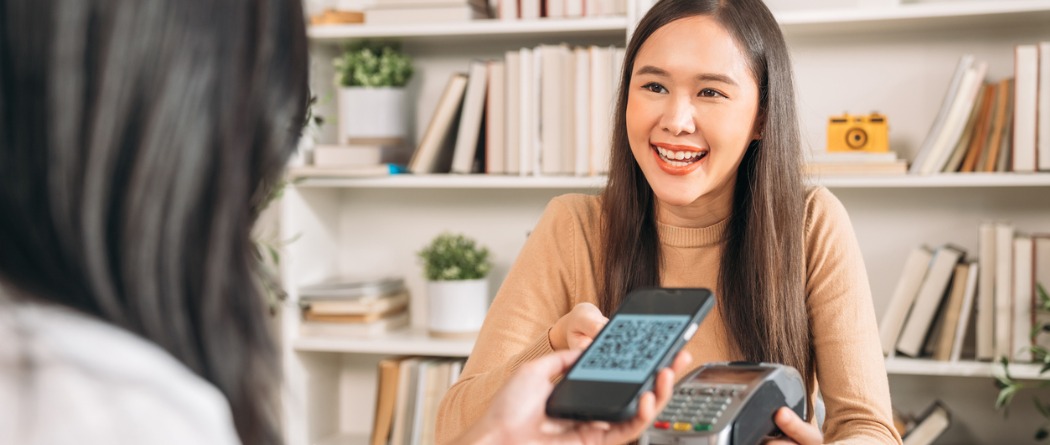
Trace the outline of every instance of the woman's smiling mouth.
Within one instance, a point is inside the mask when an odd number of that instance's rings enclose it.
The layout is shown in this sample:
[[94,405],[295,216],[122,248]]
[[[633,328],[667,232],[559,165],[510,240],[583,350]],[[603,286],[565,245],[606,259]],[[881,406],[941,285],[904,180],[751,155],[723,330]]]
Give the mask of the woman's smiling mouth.
[[656,157],[661,161],[657,164],[667,173],[678,175],[686,174],[696,169],[706,157],[710,150],[690,146],[676,145],[660,143],[652,143],[651,146]]

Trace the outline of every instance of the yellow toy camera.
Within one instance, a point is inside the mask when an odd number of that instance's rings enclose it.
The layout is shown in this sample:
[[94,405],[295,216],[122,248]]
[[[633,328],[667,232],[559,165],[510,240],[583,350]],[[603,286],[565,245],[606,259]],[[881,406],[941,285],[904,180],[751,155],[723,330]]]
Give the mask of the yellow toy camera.
[[889,152],[888,135],[888,124],[885,116],[878,113],[872,113],[864,116],[858,116],[847,114],[839,116],[833,116],[829,118],[827,129],[827,152]]

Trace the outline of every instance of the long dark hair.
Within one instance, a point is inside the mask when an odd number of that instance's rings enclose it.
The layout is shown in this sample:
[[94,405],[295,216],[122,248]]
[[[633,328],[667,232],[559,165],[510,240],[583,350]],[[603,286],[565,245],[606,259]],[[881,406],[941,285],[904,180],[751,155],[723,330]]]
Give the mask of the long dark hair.
[[655,221],[655,197],[630,150],[626,129],[626,107],[632,68],[640,47],[658,28],[678,19],[695,16],[711,16],[728,31],[748,58],[749,67],[759,87],[759,115],[762,138],[750,144],[739,167],[718,283],[720,307],[730,338],[746,360],[784,363],[798,368],[812,389],[813,371],[809,324],[805,303],[803,242],[805,194],[801,170],[802,160],[791,69],[787,48],[775,19],[761,0],[660,0],[640,21],[627,47],[617,102],[608,185],[602,194],[603,236],[603,276],[599,283],[599,307],[607,314],[616,308],[631,288],[660,284],[660,247]]
[[256,279],[250,232],[269,189],[277,179],[298,138],[307,103],[307,46],[300,0],[37,0],[0,2],[0,216],[0,277],[23,295],[68,306],[124,328],[161,346],[194,372],[216,386],[228,399],[240,440],[252,444],[280,443],[278,391],[280,368],[274,337],[266,317],[266,303]]

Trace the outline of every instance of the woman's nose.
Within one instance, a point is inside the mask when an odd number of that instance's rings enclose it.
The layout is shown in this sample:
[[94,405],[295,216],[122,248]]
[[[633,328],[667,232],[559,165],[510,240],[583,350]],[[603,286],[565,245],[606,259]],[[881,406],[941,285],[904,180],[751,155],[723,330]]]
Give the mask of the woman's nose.
[[696,128],[695,121],[694,110],[691,103],[691,98],[683,98],[679,97],[668,101],[667,109],[665,111],[661,123],[663,130],[668,132],[673,135],[687,134],[695,132]]

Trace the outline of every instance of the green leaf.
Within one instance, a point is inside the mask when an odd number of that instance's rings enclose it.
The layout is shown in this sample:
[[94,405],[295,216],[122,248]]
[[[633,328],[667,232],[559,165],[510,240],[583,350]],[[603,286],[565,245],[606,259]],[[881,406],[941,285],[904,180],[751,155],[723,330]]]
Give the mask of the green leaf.
[[1035,405],[1037,410],[1041,413],[1044,418],[1050,419],[1050,409],[1040,401],[1037,397],[1033,396],[1033,401]]
[[1004,416],[1005,418],[1007,414],[1007,410],[1005,408],[1009,406],[1017,392],[1022,388],[1022,384],[1013,384],[1001,389],[996,400],[995,407],[998,410],[1003,410]]
[[1045,427],[1040,427],[1036,432],[1034,436],[1035,440],[1040,441],[1045,440],[1050,434]]

